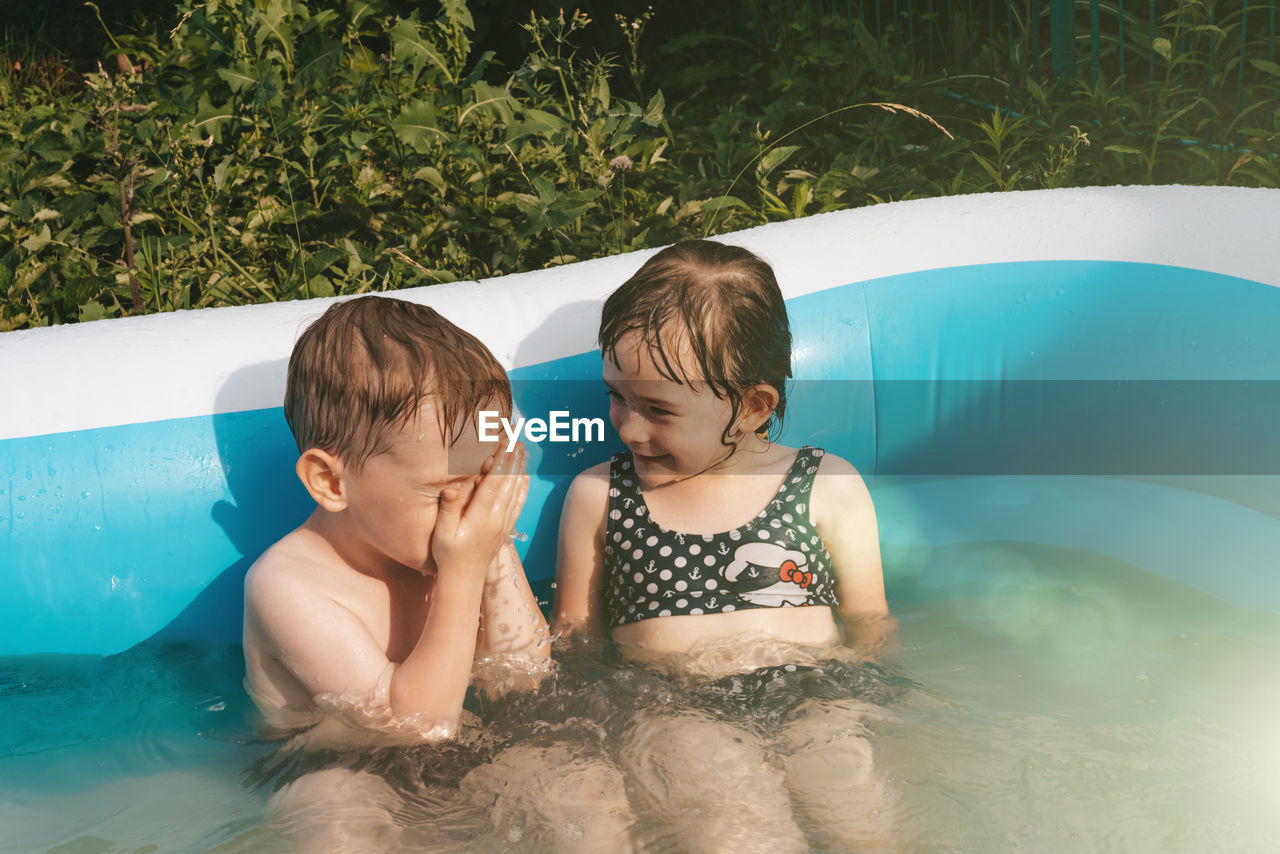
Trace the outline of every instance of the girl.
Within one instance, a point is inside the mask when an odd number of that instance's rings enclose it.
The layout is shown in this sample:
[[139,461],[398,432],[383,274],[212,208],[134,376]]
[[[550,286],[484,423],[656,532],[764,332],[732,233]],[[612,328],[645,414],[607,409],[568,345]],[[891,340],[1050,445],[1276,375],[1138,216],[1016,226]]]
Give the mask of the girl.
[[[709,241],[688,241],[657,254],[606,300],[599,334],[612,423],[628,451],[577,476],[570,489],[561,522],[554,627],[559,633],[609,634],[628,658],[678,677],[675,686],[693,702],[638,714],[626,737],[622,759],[643,802],[693,850],[807,850],[807,842],[791,815],[793,799],[810,826],[840,845],[886,844],[880,791],[870,778],[869,747],[861,734],[867,671],[852,661],[879,648],[892,627],[885,598],[874,509],[865,486],[852,465],[815,447],[789,448],[773,443],[786,408],[785,381],[791,376],[791,337],[784,301],[769,264],[744,249]],[[744,724],[773,718],[787,723],[761,734]],[[829,702],[805,701],[816,694]]]

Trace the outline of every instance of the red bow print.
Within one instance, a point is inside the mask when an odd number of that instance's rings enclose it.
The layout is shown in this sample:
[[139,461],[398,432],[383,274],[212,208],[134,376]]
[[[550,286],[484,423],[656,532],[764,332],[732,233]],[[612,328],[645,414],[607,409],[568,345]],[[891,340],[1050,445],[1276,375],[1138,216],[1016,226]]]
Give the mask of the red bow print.
[[780,567],[780,577],[783,582],[793,581],[801,587],[806,589],[812,581],[812,573],[799,570],[796,563],[791,560],[785,560]]

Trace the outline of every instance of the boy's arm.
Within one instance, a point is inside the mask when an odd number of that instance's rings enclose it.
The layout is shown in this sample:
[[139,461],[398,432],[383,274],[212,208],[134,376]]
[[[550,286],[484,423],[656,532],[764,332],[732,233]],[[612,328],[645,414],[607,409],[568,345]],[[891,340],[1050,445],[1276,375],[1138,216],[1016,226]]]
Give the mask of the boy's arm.
[[586,632],[593,636],[605,635],[602,587],[604,576],[603,548],[608,500],[609,463],[605,462],[580,473],[570,486],[560,521],[556,579],[556,592],[552,615],[552,631],[557,635]]
[[386,718],[392,665],[361,619],[317,585],[315,580],[327,567],[299,555],[289,539],[308,536],[302,528],[260,557],[246,577],[244,646],[257,701],[301,712],[312,708],[341,709],[369,724]]
[[502,547],[509,545],[509,537],[522,506],[528,480],[523,473],[523,452],[502,454],[496,465],[482,476],[472,491],[451,487],[442,491],[431,551],[437,566],[437,578],[426,620],[416,647],[394,671],[389,699],[393,716],[413,718],[427,729],[444,728],[446,736],[455,731],[471,676],[479,629],[481,604],[490,567]]
[[536,687],[545,673],[550,650],[547,622],[530,587],[515,547],[508,542],[499,552],[490,569],[482,596],[480,627],[475,654],[477,659],[484,659],[488,666],[477,670],[476,677],[478,685],[492,694],[512,689],[527,690]]
[[896,622],[890,614],[886,598],[875,510],[869,493],[862,478],[851,464],[837,456],[827,453],[823,458],[812,490],[811,503],[812,518],[832,559],[840,602],[839,615],[844,627],[847,645],[869,654],[877,653],[886,646],[896,630]]

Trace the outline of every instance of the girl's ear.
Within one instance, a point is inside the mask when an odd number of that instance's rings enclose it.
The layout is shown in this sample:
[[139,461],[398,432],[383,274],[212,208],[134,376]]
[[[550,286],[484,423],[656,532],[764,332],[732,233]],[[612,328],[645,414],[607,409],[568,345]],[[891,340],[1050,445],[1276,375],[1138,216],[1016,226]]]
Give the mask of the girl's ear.
[[757,433],[764,429],[778,404],[780,396],[776,388],[769,383],[758,383],[745,391],[742,396],[735,429],[745,432]]
[[318,448],[311,448],[302,453],[296,464],[296,472],[304,487],[320,507],[330,512],[339,512],[345,509],[347,505],[342,463],[333,454]]

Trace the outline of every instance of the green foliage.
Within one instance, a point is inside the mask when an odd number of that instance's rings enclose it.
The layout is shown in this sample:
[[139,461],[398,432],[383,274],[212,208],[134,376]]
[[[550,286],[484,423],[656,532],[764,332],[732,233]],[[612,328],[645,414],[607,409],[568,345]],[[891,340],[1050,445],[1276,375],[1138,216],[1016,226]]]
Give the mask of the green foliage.
[[[1148,83],[1109,74],[1114,44],[1096,84],[1049,87],[1027,74],[1026,45],[973,47],[992,70],[941,75],[913,66],[895,29],[878,34],[837,14],[776,21],[770,37],[712,26],[654,45],[641,39],[662,12],[596,23],[579,13],[532,17],[520,26],[528,50],[515,59],[475,50],[473,16],[464,0],[447,0],[433,20],[395,14],[390,0],[190,0],[153,35],[113,32],[122,51],[81,81],[19,44],[0,54],[0,330],[205,306],[346,294],[500,275],[874,202],[956,193],[1141,182],[1280,184],[1275,105],[1241,88],[1239,16],[1202,21],[1202,4],[1173,0],[1187,14],[1161,17],[1154,37],[1136,19],[1124,30],[1164,64]],[[622,57],[587,52],[579,46],[600,25],[621,30]],[[1250,59],[1243,78],[1258,83],[1277,70]],[[972,45],[957,37],[947,50],[965,55]],[[1011,54],[1023,64],[1001,69],[996,60]]]
[[642,104],[612,94],[613,61],[577,55],[571,37],[588,22],[581,15],[529,21],[533,47],[526,61],[499,84],[487,81],[492,56],[471,56],[471,16],[462,0],[448,1],[435,21],[393,17],[366,0],[321,4],[303,0],[225,0],[186,6],[173,32],[156,40],[130,71],[101,70],[88,78],[82,93],[49,104],[41,97],[6,100],[0,119],[0,291],[7,294],[0,329],[142,312],[357,292],[502,274],[642,246],[660,217],[649,202],[655,180],[671,168],[661,154],[670,144],[661,92]]

